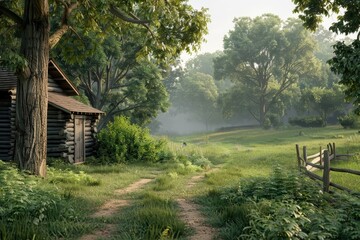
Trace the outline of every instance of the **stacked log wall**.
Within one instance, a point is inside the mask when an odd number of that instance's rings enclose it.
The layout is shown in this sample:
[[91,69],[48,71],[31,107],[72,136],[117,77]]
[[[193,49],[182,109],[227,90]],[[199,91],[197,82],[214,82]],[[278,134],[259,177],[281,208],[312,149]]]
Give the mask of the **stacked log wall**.
[[97,134],[97,129],[98,115],[88,115],[87,117],[86,115],[85,126],[85,151],[86,157],[87,157],[95,155],[97,146],[96,136]]
[[66,137],[64,133],[66,128],[66,123],[70,115],[54,107],[49,105],[48,108],[47,131],[47,153],[48,157],[62,157],[64,150],[66,153],[66,147],[65,145],[66,141]]
[[0,159],[8,161],[12,159],[14,147],[14,124],[12,124],[12,120],[14,120],[15,113],[15,109],[13,105],[12,96],[11,92],[3,91],[0,94]]
[[[47,153],[48,157],[65,158],[69,163],[74,163],[75,151],[75,138],[74,115],[49,105],[48,107],[47,134]],[[16,94],[16,90],[12,90],[8,91],[0,92],[0,160],[12,160],[15,148],[15,138]],[[84,116],[85,121],[84,143],[86,158],[95,154],[97,145],[96,140],[97,129],[96,126],[99,118],[98,114],[83,115],[83,113],[77,113]],[[53,80],[49,78],[49,92],[64,92],[58,84]]]
[[49,76],[48,83],[48,90],[49,92],[64,93],[63,89]]

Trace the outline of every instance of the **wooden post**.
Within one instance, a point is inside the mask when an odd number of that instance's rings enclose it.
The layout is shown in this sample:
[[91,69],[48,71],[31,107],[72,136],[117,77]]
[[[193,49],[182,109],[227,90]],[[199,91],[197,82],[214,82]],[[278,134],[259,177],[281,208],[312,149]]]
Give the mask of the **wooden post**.
[[320,165],[323,165],[323,157],[321,156],[323,156],[322,152],[322,148],[320,145],[320,157],[319,155],[320,159]]
[[300,145],[296,144],[296,149],[298,164],[299,170],[301,170],[301,160],[299,146]]
[[334,155],[333,159],[335,160],[336,156],[336,152],[335,143],[333,143],[333,155]]
[[324,162],[323,179],[323,191],[325,192],[329,192],[330,180],[330,165],[329,154],[328,150],[325,150],[324,153]]
[[333,145],[330,143],[329,142],[330,151],[329,155],[332,155],[333,153]]
[[306,146],[303,146],[303,159],[306,167],[307,159],[307,153]]

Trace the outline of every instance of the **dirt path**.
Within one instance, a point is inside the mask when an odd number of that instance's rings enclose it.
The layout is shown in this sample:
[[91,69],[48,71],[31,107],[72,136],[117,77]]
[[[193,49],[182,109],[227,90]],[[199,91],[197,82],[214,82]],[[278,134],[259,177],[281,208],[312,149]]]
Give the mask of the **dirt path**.
[[[91,216],[95,218],[100,217],[110,217],[121,208],[130,205],[130,201],[121,199],[110,199],[110,200],[106,202],[100,207],[98,211]],[[80,240],[95,240],[101,237],[103,238],[110,237],[111,233],[115,231],[115,224],[106,224],[103,229],[101,229],[91,234],[85,235],[80,238]],[[121,198],[123,195],[134,192],[140,189],[145,185],[152,181],[154,179],[140,179],[139,181],[135,182],[127,187],[122,189],[115,190],[115,193]]]
[[[189,239],[194,240],[210,240],[214,238],[216,234],[216,230],[205,223],[205,219],[199,210],[200,206],[188,200],[184,199],[178,199],[176,200],[181,209],[180,218],[191,228],[195,230],[195,234]],[[198,175],[191,178],[186,187],[188,190],[194,186],[204,178],[204,175]]]
[[189,239],[193,240],[209,240],[213,239],[217,231],[206,224],[205,225],[205,220],[201,213],[199,211],[199,206],[196,204],[185,199],[177,199],[177,201],[181,209],[181,213],[180,216],[183,221],[187,223],[187,225],[195,230],[195,234]]
[[[181,209],[180,218],[191,228],[195,230],[195,234],[189,238],[192,240],[209,240],[213,239],[216,235],[216,230],[212,228],[205,223],[205,219],[202,215],[199,210],[200,206],[186,199],[178,199],[176,200]],[[98,211],[91,216],[95,218],[100,217],[110,217],[121,208],[129,205],[132,203],[128,200],[122,199],[120,197],[138,190],[153,180],[154,179],[141,179],[136,182],[123,189],[115,190],[116,195],[117,193],[118,198],[109,200],[100,207]],[[103,228],[91,234],[81,237],[80,240],[95,240],[101,237],[104,238],[110,237],[113,232],[115,231],[116,227],[114,224],[106,224]],[[193,187],[198,183],[204,179],[204,174],[200,174],[192,177],[188,182],[185,188],[189,190]]]

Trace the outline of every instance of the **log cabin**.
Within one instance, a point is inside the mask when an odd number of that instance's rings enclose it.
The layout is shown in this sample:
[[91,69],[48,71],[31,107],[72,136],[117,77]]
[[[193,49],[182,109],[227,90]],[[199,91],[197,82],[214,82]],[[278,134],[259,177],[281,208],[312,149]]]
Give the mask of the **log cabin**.
[[[71,96],[78,96],[79,92],[70,80],[66,76],[54,60],[50,60],[48,74],[48,108],[47,131],[47,153],[48,157],[62,158],[71,163],[80,163],[84,162],[87,156],[91,156],[95,153],[96,143],[97,123],[101,116],[104,112],[77,101]],[[16,132],[15,125],[16,88],[17,78],[14,73],[5,69],[0,67],[0,160],[13,160],[15,148],[15,134]]]

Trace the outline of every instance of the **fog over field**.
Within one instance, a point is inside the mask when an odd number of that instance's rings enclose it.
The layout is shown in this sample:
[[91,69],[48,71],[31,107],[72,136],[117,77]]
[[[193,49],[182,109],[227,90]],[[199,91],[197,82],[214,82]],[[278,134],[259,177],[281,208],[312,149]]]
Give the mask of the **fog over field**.
[[168,113],[163,113],[159,115],[157,119],[160,123],[159,130],[158,128],[157,134],[174,135],[182,135],[200,132],[213,131],[222,128],[239,126],[243,126],[254,125],[258,124],[257,122],[251,119],[230,119],[228,120],[224,119],[223,122],[219,122],[211,124],[206,125],[205,123],[200,120],[196,119],[192,113],[185,114],[183,113],[175,114],[167,112]]

